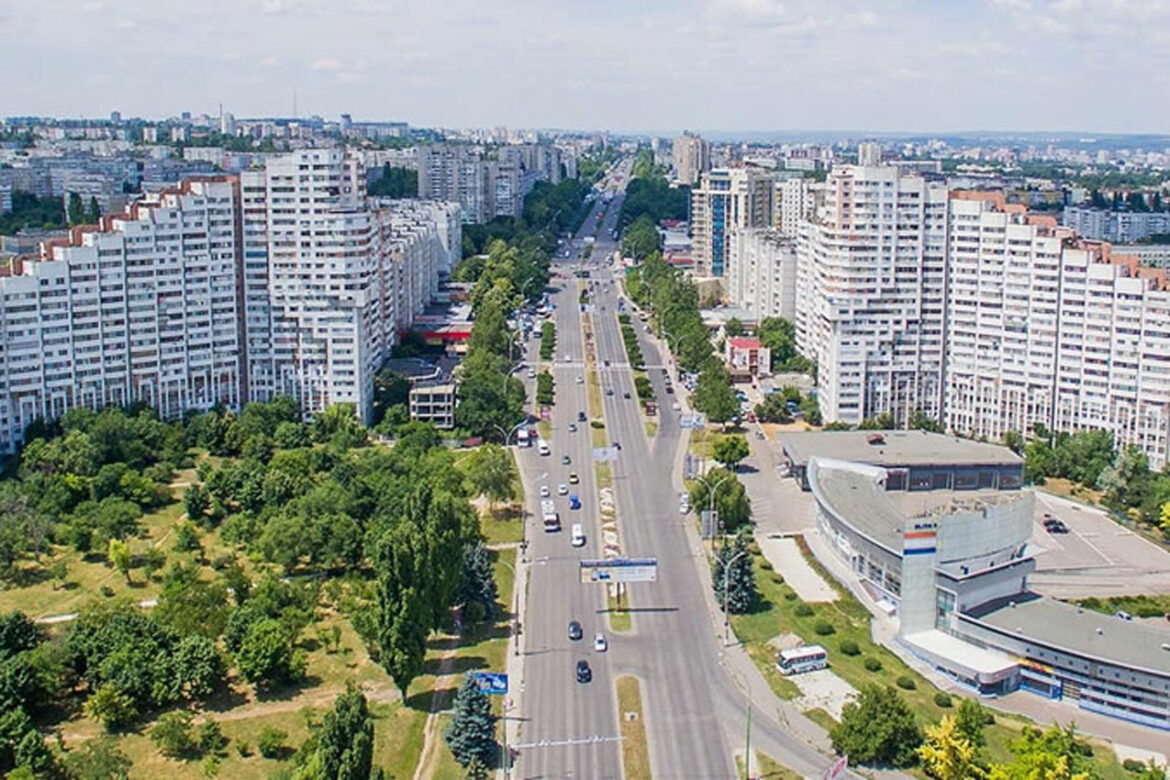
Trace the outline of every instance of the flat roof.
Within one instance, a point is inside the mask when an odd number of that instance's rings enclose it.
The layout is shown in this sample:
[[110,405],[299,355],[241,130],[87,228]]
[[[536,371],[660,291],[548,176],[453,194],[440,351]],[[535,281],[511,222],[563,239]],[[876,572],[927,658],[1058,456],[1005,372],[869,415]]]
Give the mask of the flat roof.
[[778,442],[787,457],[797,466],[806,466],[809,458],[816,457],[865,463],[885,467],[939,465],[1022,465],[1022,458],[1006,447],[921,430],[851,431],[821,431],[781,432],[777,434]]
[[906,518],[897,510],[884,488],[878,487],[873,476],[854,469],[836,467],[819,461],[817,472],[817,488],[825,501],[842,520],[873,541],[900,555],[902,550],[902,530]]
[[1108,663],[1140,669],[1170,677],[1170,649],[1170,629],[1138,620],[1127,620],[1081,608],[1063,602],[1033,594],[1024,594],[1013,598],[993,601],[961,616],[965,619],[981,623],[1023,640],[1028,640]]
[[1018,661],[1007,654],[997,650],[979,647],[937,629],[930,630],[903,636],[904,641],[914,645],[926,652],[949,660],[977,674],[992,675],[1001,674],[1018,666]]

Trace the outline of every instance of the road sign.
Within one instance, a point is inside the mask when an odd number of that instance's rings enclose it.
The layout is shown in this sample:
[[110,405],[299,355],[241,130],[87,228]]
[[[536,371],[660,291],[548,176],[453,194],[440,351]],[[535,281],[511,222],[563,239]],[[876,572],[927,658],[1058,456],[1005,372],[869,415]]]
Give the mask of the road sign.
[[701,519],[701,534],[702,538],[712,538],[715,534],[715,530],[718,525],[718,511],[713,511],[703,510],[700,515]]
[[706,422],[704,416],[700,414],[696,414],[694,415],[681,415],[679,424],[681,428],[701,429],[705,427]]
[[842,756],[825,770],[822,776],[822,780],[839,780],[846,777],[848,765],[848,756]]
[[611,446],[592,449],[592,459],[597,462],[608,461],[615,461],[617,458],[618,448]]
[[581,583],[612,582],[655,582],[657,578],[657,558],[634,559],[615,558],[608,560],[580,560]]
[[483,693],[491,695],[504,695],[508,693],[508,675],[505,673],[487,672],[472,672],[471,676],[476,682],[479,688]]

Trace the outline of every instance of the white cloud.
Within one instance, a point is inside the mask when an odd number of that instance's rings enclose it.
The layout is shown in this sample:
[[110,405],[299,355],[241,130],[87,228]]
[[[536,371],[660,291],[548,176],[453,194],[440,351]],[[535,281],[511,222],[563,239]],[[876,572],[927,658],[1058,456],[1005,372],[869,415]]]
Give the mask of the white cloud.
[[784,4],[778,0],[713,0],[712,10],[718,14],[733,14],[756,18],[772,18],[782,16],[786,10]]
[[323,57],[317,59],[310,64],[310,69],[316,71],[338,71],[342,69],[343,63],[338,59],[331,57]]

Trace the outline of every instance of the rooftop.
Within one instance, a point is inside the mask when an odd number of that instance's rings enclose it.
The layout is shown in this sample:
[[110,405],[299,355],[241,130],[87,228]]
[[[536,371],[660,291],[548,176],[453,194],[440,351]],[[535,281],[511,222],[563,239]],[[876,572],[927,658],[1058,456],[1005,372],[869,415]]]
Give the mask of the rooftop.
[[858,462],[885,467],[939,465],[1019,465],[1023,460],[1009,449],[998,445],[918,430],[898,430],[884,431],[858,430],[854,431],[823,431],[781,432],[777,436],[780,446],[793,465],[806,466],[810,457],[817,457]]
[[1137,620],[1132,621],[1087,610],[1062,602],[1032,594],[1024,594],[1011,600],[1001,599],[982,606],[963,617],[1024,639],[1102,661],[1143,669],[1156,674],[1170,676],[1170,629]]
[[747,337],[734,337],[727,340],[731,347],[738,349],[758,349],[761,347],[761,343],[759,339]]

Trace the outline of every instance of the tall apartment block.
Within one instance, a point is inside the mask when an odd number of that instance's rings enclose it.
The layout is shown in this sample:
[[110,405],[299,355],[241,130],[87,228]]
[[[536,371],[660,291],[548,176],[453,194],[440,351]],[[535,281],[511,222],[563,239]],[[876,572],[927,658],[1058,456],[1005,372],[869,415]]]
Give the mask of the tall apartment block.
[[701,175],[711,169],[710,146],[708,142],[699,136],[684,132],[684,135],[673,140],[672,151],[672,161],[675,174],[675,181],[688,186],[693,186],[698,182]]
[[818,363],[819,402],[826,420],[854,423],[887,411],[901,427],[918,410],[940,420],[943,398],[944,327],[947,189],[917,176],[901,176],[895,167],[835,167],[827,179],[823,198],[813,218],[802,224],[799,239],[797,334],[800,351]]
[[773,228],[741,228],[729,232],[729,259],[725,281],[727,298],[733,305],[748,309],[756,320],[772,317],[782,317],[791,321],[795,318],[797,265],[796,240]]
[[42,260],[26,262],[17,274],[0,279],[0,447],[11,451],[32,419],[57,417],[71,407],[147,402],[168,418],[219,404],[234,408],[281,393],[296,398],[308,416],[336,403],[351,403],[366,422],[372,413],[373,377],[399,336],[433,295],[441,269],[449,266],[462,238],[457,204],[410,201],[367,202],[360,167],[336,149],[311,149],[269,160],[265,170],[189,181],[129,206],[125,216],[103,218],[100,225],[73,230],[68,240],[47,243]]
[[770,172],[755,168],[720,168],[701,175],[699,186],[692,190],[691,226],[696,272],[701,276],[723,277],[728,260],[729,248],[728,234],[733,229],[744,228],[769,227],[773,221],[774,191],[774,177]]
[[1066,206],[1063,213],[1063,224],[1071,228],[1083,237],[1119,243],[1129,243],[1144,239],[1153,234],[1163,234],[1170,233],[1170,212],[1129,212],[1095,208],[1087,206]]
[[815,193],[817,185],[813,180],[799,176],[778,180],[775,184],[775,198],[773,224],[784,235],[795,238],[798,234],[800,223],[808,219],[812,214],[816,204]]
[[524,199],[539,179],[555,183],[562,179],[562,151],[554,146],[529,144],[502,146],[496,153],[496,159],[489,159],[481,147],[450,144],[433,144],[417,149],[417,163],[420,198],[460,203],[464,222],[475,223],[486,222],[497,216],[515,217],[521,215]]

